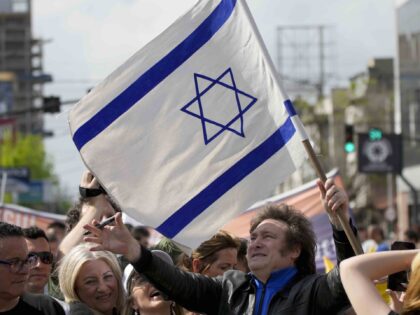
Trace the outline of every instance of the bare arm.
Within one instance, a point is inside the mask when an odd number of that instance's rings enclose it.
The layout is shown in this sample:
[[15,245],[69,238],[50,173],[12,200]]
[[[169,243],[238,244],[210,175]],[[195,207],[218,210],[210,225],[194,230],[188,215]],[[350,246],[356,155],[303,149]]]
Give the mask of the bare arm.
[[[74,228],[69,232],[60,244],[58,254],[60,258],[68,253],[75,246],[82,242],[83,238],[83,234],[85,231],[84,226],[92,222],[92,220],[100,221],[102,217],[112,216],[115,212],[104,194],[102,194],[95,197],[88,198],[86,202],[83,203],[81,211],[81,218]],[[85,171],[82,177],[80,185],[81,187],[90,188],[98,188],[99,184],[97,181],[89,171]]]
[[341,279],[349,299],[356,313],[360,315],[369,315],[373,314],[380,315],[388,315],[391,309],[382,299],[373,284],[373,280],[378,279],[385,276],[402,270],[409,269],[412,260],[420,250],[411,250],[409,251],[393,251],[365,254],[350,258],[342,262],[340,268]]

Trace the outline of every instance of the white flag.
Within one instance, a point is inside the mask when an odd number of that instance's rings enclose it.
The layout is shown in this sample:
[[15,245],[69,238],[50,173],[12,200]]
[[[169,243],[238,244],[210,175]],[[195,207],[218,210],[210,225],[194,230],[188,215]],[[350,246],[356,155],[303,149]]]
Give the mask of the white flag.
[[188,12],[116,70],[77,104],[70,113],[70,127],[74,141],[85,163],[106,190],[129,216],[155,228],[164,235],[192,248],[210,237],[229,220],[255,202],[270,195],[276,186],[300,165],[305,156],[299,137],[291,121],[293,107],[280,90],[272,64],[246,5],[243,0],[201,0]]

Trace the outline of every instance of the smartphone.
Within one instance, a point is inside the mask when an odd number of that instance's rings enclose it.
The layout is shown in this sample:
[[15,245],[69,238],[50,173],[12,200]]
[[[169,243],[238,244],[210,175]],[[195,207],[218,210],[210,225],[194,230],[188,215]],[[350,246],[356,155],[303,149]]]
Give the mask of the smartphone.
[[[393,291],[400,291],[398,292],[406,291],[406,286],[408,282],[408,278],[407,271],[400,271],[402,272],[395,273],[388,276],[388,279],[387,288]],[[415,249],[415,244],[411,242],[395,241],[391,246],[391,250],[404,250]]]
[[[115,220],[115,216],[117,215],[114,215],[97,224],[96,225],[97,228],[102,229],[106,226],[114,222]],[[86,236],[90,234],[90,231],[87,231],[82,235]]]

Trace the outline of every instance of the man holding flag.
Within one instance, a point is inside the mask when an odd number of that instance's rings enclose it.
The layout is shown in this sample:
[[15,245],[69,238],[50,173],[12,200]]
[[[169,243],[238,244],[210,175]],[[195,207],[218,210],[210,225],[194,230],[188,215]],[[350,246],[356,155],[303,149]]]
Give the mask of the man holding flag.
[[[83,228],[91,232],[92,236],[85,237],[85,241],[93,242],[99,244],[91,250],[109,250],[126,257],[138,272],[144,274],[153,282],[154,286],[166,294],[172,300],[191,311],[207,314],[233,315],[252,314],[256,315],[275,314],[297,315],[304,314],[336,314],[341,310],[349,306],[345,292],[341,283],[338,266],[327,274],[321,275],[315,273],[315,257],[316,239],[310,223],[304,215],[285,204],[278,206],[269,206],[258,214],[251,222],[249,243],[247,257],[251,272],[247,274],[237,270],[228,271],[222,276],[211,278],[201,275],[182,271],[153,256],[149,250],[140,246],[122,222],[121,214],[117,214],[115,226],[106,226],[103,230],[94,226],[99,222],[95,221]],[[334,212],[347,208],[347,199],[345,193],[337,188],[330,178],[324,186],[319,183],[324,202]],[[338,263],[343,259],[355,255],[339,223],[334,220],[333,231]],[[102,195],[91,198],[92,211],[98,205],[102,205],[105,197]],[[349,220],[349,214],[345,210],[344,217]],[[94,184],[89,184],[88,189],[95,189]],[[336,216],[332,212],[331,219]]]
[[[307,135],[290,101],[282,90],[272,63],[244,0],[203,0],[127,61],[80,101],[70,112],[70,126],[74,141],[85,163],[108,194],[130,216],[156,229],[165,236],[192,248],[209,238],[225,223],[257,201],[271,194],[274,187],[300,166],[305,156],[301,140],[307,140]],[[302,214],[287,206],[269,209],[257,216],[251,225],[251,238],[248,254],[251,273],[247,275],[236,271],[228,272],[221,278],[213,279],[183,272],[151,256],[150,252],[140,247],[122,224],[121,215],[117,213],[116,226],[99,229],[92,225],[85,226],[93,234],[84,240],[98,243],[96,250],[109,250],[125,255],[138,271],[145,274],[172,299],[191,310],[208,314],[335,314],[344,306],[346,299],[337,268],[325,276],[315,275],[315,237],[308,221]],[[347,210],[347,201],[330,180],[321,189],[330,208],[334,211],[343,206]],[[339,259],[354,254],[345,236],[336,229],[334,234]]]

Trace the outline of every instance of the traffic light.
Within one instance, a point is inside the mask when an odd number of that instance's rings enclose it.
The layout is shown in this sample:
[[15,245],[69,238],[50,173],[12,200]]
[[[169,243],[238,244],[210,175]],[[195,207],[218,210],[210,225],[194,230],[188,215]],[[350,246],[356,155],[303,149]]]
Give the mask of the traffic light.
[[49,96],[47,97],[43,97],[43,111],[46,113],[55,113],[60,112],[60,106],[61,104],[60,97],[53,96]]
[[369,140],[372,141],[378,141],[382,139],[383,135],[382,131],[380,129],[376,128],[371,128],[369,131]]
[[354,129],[353,125],[350,125],[346,124],[345,127],[345,136],[344,149],[346,153],[351,153],[355,151],[354,133]]

